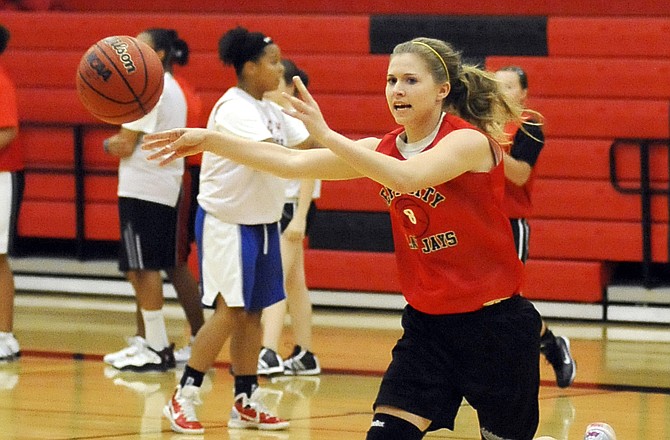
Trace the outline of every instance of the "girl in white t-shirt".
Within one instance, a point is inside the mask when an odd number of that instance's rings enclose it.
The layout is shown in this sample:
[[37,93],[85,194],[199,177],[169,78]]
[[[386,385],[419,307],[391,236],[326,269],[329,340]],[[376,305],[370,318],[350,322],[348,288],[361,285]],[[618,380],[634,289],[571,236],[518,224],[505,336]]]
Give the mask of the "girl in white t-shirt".
[[[285,194],[286,198],[281,220],[281,252],[285,287],[287,299],[263,310],[263,347],[258,358],[258,375],[284,374],[291,375],[318,375],[321,371],[319,360],[312,350],[312,305],[305,279],[304,256],[304,242],[316,213],[316,206],[313,200],[320,197],[321,181],[313,179],[296,179],[287,181]],[[283,58],[284,73],[277,90],[267,93],[266,97],[284,108],[290,108],[290,104],[282,93],[293,96],[296,92],[292,77],[299,76],[307,87],[309,78],[306,73],[298,68],[293,61]],[[283,360],[278,350],[287,308],[291,319],[291,326],[294,337],[294,348],[289,357]]]
[[122,125],[118,133],[104,142],[106,152],[119,158],[118,188],[121,243],[119,266],[133,286],[138,306],[137,334],[128,339],[129,346],[103,357],[105,362],[120,370],[141,371],[164,371],[175,367],[176,361],[173,346],[169,343],[163,313],[163,282],[161,271],[165,270],[172,282],[194,333],[201,327],[204,322],[197,283],[184,261],[177,261],[181,248],[187,246],[187,238],[178,227],[178,204],[185,202],[180,199],[184,161],[177,161],[167,167],[158,167],[146,160],[146,154],[138,146],[144,134],[186,126],[187,106],[184,93],[171,73],[173,62],[178,62],[188,56],[188,47],[173,29],[151,28],[140,33],[137,38],[152,47],[162,61],[164,69],[164,88],[158,104],[141,119]]
[[[210,369],[226,340],[231,337],[230,349],[235,382],[235,399],[228,424],[232,428],[285,429],[289,423],[270,414],[256,400],[258,354],[261,347],[261,313],[263,309],[285,299],[279,243],[279,222],[285,199],[285,180],[268,173],[261,172],[214,154],[203,154],[200,178],[199,208],[196,220],[196,236],[201,259],[202,304],[216,309],[198,333],[192,346],[192,353],[179,385],[164,410],[174,431],[182,433],[201,433],[205,430],[197,419],[194,408],[205,373]],[[263,97],[264,93],[276,89],[283,72],[280,49],[268,36],[239,27],[226,32],[219,42],[219,55],[224,64],[234,66],[239,81],[219,99],[210,113],[208,129],[234,134],[250,140],[274,143],[289,147],[298,147],[310,141],[308,132],[301,122],[284,114],[279,106]]]

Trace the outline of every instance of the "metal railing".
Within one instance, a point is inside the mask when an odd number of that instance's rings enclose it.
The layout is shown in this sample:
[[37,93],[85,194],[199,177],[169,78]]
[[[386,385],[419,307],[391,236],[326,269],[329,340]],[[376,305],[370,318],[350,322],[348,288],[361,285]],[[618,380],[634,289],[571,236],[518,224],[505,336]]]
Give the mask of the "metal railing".
[[[653,259],[652,250],[652,227],[653,221],[651,209],[652,196],[660,195],[668,198],[668,216],[670,220],[670,182],[664,188],[653,187],[651,183],[650,166],[650,150],[654,147],[663,147],[670,151],[670,139],[615,139],[609,150],[610,181],[615,189],[622,194],[640,195],[641,202],[642,273],[644,286],[648,288],[653,287],[652,270]],[[617,151],[625,147],[632,147],[639,148],[640,170],[639,187],[634,184],[623,186],[617,172]],[[667,240],[668,251],[670,255],[670,227]],[[668,159],[667,169],[670,170],[670,153]]]
[[25,169],[25,173],[47,173],[68,174],[73,176],[75,192],[73,195],[73,199],[75,206],[75,236],[74,240],[76,256],[80,261],[88,258],[87,244],[90,242],[86,237],[86,204],[85,177],[93,175],[102,176],[116,176],[117,172],[116,167],[114,170],[94,169],[87,168],[84,158],[84,138],[87,130],[96,129],[107,126],[92,124],[64,124],[24,123],[23,126],[32,127],[46,127],[71,128],[73,133],[73,164],[72,168],[50,168],[42,166],[32,167],[27,165]]

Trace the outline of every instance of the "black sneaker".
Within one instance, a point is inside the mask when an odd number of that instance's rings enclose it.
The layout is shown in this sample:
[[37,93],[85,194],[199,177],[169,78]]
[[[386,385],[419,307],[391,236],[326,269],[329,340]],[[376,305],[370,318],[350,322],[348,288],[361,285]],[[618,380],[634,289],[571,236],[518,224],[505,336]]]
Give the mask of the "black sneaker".
[[259,375],[271,375],[280,374],[284,372],[283,362],[281,358],[274,350],[264,347],[263,347],[260,352],[258,360],[257,373]]
[[554,340],[541,345],[541,351],[545,356],[547,360],[552,366],[555,372],[556,376],[557,385],[561,388],[569,387],[574,381],[576,373],[576,364],[571,355],[570,348],[570,343],[567,337],[557,336]]
[[296,345],[293,352],[289,358],[284,361],[284,374],[289,375],[317,375],[321,373],[321,370],[319,362],[316,356],[311,352],[302,348],[298,345]]

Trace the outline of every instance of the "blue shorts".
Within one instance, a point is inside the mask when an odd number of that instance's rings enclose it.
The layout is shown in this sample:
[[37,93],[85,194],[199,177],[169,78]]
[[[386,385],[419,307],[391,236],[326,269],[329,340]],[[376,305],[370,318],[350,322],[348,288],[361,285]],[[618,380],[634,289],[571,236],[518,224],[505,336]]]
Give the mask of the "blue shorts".
[[243,307],[249,312],[259,311],[285,298],[279,239],[280,235],[278,223],[255,225],[242,225],[223,222],[199,208],[196,217],[196,234],[201,272],[202,302],[205,306],[212,307],[218,295],[222,296],[228,307]]

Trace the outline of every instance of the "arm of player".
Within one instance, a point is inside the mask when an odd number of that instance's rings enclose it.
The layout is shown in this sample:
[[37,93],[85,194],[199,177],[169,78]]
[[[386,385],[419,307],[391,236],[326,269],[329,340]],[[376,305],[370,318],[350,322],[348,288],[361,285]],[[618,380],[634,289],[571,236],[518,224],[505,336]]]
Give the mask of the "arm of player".
[[315,185],[315,179],[301,179],[298,199],[296,209],[291,220],[282,234],[285,239],[291,241],[302,241],[305,236],[307,215],[309,210]]
[[1,150],[8,145],[15,139],[18,134],[18,128],[14,127],[7,127],[5,128],[0,128],[0,150]]
[[318,143],[332,151],[360,173],[390,188],[403,193],[409,193],[448,181],[468,171],[486,172],[494,165],[488,138],[479,131],[471,129],[456,130],[450,133],[438,142],[436,146],[407,160],[400,160],[377,152],[372,148],[361,148],[353,141],[330,129],[324,119],[318,105],[299,78],[295,76],[294,81],[299,92],[300,99],[286,95],[293,106],[293,110],[285,110],[287,114],[301,120]]
[[141,134],[142,133],[122,128],[120,128],[119,132],[115,135],[105,140],[103,144],[106,153],[119,158],[123,158],[132,155]]
[[523,186],[527,182],[531,175],[532,167],[526,162],[514,158],[508,154],[505,154],[504,159],[504,169],[505,177],[517,186]]
[[[173,130],[144,135],[142,149],[155,151],[146,158],[150,160],[159,160],[162,166],[179,158],[203,152],[210,152],[258,170],[268,172],[284,178],[293,179],[305,178],[331,180],[353,179],[362,176],[353,167],[327,149],[317,149],[299,150],[291,149],[269,142],[256,142],[227,133],[204,129],[175,129]],[[366,140],[356,141],[364,145]]]

